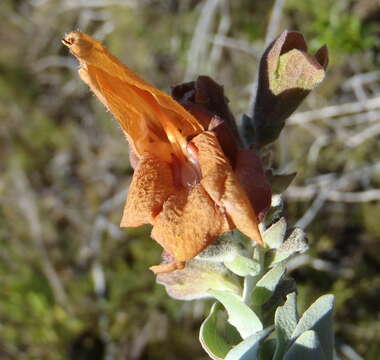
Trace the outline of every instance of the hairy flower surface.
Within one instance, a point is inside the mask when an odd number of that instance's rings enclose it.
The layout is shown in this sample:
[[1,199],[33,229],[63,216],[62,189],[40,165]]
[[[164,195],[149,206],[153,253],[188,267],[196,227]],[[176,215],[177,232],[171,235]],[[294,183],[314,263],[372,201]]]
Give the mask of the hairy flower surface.
[[[131,146],[135,159],[135,170],[121,222],[121,227],[135,227],[144,224],[153,224],[152,236],[170,256],[170,262],[151,267],[155,273],[168,272],[183,268],[186,262],[193,258],[223,233],[237,228],[256,242],[262,243],[258,225],[259,218],[269,205],[270,193],[259,160],[252,151],[239,149],[238,143],[228,114],[218,114],[199,103],[190,101],[182,105],[171,97],[145,82],[108,52],[100,42],[83,33],[76,31],[67,35],[63,41],[80,63],[79,75],[117,119]],[[263,192],[255,199],[254,184],[256,179]],[[205,78],[202,85],[208,82]]]

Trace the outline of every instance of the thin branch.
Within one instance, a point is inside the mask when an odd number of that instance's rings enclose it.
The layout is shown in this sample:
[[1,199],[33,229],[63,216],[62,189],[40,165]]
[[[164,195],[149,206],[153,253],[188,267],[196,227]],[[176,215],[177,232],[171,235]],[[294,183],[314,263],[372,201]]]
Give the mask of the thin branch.
[[307,157],[307,160],[309,164],[314,165],[317,161],[320,152],[322,148],[323,147],[329,144],[330,135],[321,135],[317,137],[316,136],[315,140],[310,147],[309,150]]
[[347,190],[363,178],[367,178],[374,173],[380,171],[380,161],[373,164],[347,173],[337,178],[335,174],[328,174],[312,179],[310,184],[303,186],[291,186],[286,190],[285,195],[287,198],[299,201],[308,201],[316,196],[317,197],[311,207],[306,213],[303,218],[299,220],[302,226],[306,226],[310,223],[310,219],[314,218],[322,206],[325,201],[352,203],[375,201],[380,200],[380,189],[372,189],[355,192],[347,191]]
[[213,25],[215,14],[217,9],[219,5],[219,0],[207,0],[202,7],[200,11],[200,16],[194,31],[190,47],[188,51],[187,60],[187,67],[185,75],[185,80],[189,80],[193,78],[193,76],[197,74],[199,68],[206,56],[207,46],[208,42],[205,40],[210,32]]
[[[265,41],[265,47],[274,39],[277,34],[279,27],[281,17],[286,0],[275,0],[274,4],[272,8],[271,16],[269,20],[266,32]],[[250,94],[249,107],[248,113],[251,113],[252,109],[253,108],[257,90],[257,75],[255,75],[255,79],[252,83],[250,90]]]
[[339,346],[339,348],[340,352],[349,360],[365,360],[358,354],[357,354],[355,350],[350,346],[346,344],[343,344]]
[[372,72],[356,74],[345,81],[342,85],[342,89],[346,91],[353,88],[354,87],[358,84],[363,85],[369,84],[369,83],[380,80],[380,71],[374,71]]
[[[222,0],[220,4],[221,16],[216,36],[225,37],[229,30],[231,25],[229,2],[228,0]],[[213,42],[212,48],[210,52],[209,61],[209,73],[214,72],[217,64],[220,60],[222,53],[223,45]]]
[[115,345],[109,333],[109,317],[106,311],[103,310],[103,303],[107,301],[106,296],[106,290],[107,286],[105,270],[101,261],[102,239],[103,230],[111,234],[112,238],[116,238],[122,235],[120,228],[109,222],[105,215],[124,202],[127,194],[126,189],[118,193],[108,200],[103,203],[99,210],[99,213],[94,223],[90,244],[92,261],[91,268],[91,275],[94,289],[99,307],[99,315],[98,324],[102,339],[105,344],[105,360],[113,360],[115,357]]
[[119,6],[126,7],[135,8],[141,4],[147,2],[143,0],[66,0],[62,2],[63,7],[67,9],[88,8],[101,8],[109,6]]
[[[340,126],[345,126],[349,127],[378,121],[380,118],[380,112],[379,110],[375,111],[376,110],[372,111],[369,111],[364,113],[360,113],[347,116],[341,117],[338,119],[334,118],[326,121],[328,125],[335,127]],[[312,123],[306,123],[300,125],[306,125],[306,124],[310,125]]]
[[13,183],[18,193],[17,199],[19,208],[22,212],[29,226],[30,232],[30,237],[36,249],[41,261],[42,266],[42,270],[48,281],[53,293],[53,295],[58,304],[68,310],[71,309],[65,289],[49,257],[49,253],[43,241],[43,233],[40,220],[36,197],[23,170],[17,167],[13,169],[12,173]]
[[276,0],[272,8],[271,16],[267,27],[265,41],[265,45],[267,46],[276,36],[278,31],[283,10],[285,3],[286,0]]
[[327,200],[337,202],[354,203],[367,202],[380,200],[380,190],[374,189],[370,189],[372,190],[368,190],[359,192],[346,192],[334,191],[334,190],[327,192]]
[[288,272],[290,273],[295,270],[301,267],[309,266],[318,271],[324,271],[332,274],[338,277],[352,278],[353,273],[353,269],[351,268],[341,266],[325,260],[320,259],[316,259],[307,254],[301,254],[289,260],[286,266]]
[[257,59],[259,59],[261,55],[261,49],[246,41],[241,39],[237,39],[230,37],[224,36],[217,34],[210,39],[211,42],[218,45],[236,50],[247,53],[247,54],[251,55]]
[[288,119],[287,123],[291,125],[296,125],[317,120],[324,119],[346,115],[359,113],[366,112],[373,110],[380,109],[380,96],[373,98],[364,101],[352,102],[339,105],[328,106],[317,110],[308,111],[299,113],[294,115]]
[[371,138],[376,137],[380,134],[380,120],[379,122],[373,125],[366,128],[362,131],[358,133],[357,133],[348,139],[347,140],[346,144],[350,147],[355,147],[359,145],[365,141]]
[[300,186],[290,186],[286,191],[285,196],[290,199],[301,201],[308,201],[312,198],[318,194],[322,193],[326,200],[334,202],[338,202],[353,203],[375,201],[380,200],[380,190],[376,189],[373,189],[356,192],[347,192],[340,190],[323,190],[315,186],[308,186],[304,187]]
[[53,67],[64,67],[72,69],[76,69],[78,67],[76,63],[71,59],[67,56],[50,55],[42,58],[36,61],[32,64],[32,71],[36,73],[44,71],[48,68]]
[[298,220],[295,226],[304,229],[312,222],[317,215],[319,211],[323,206],[326,200],[326,194],[322,192],[315,198],[312,204],[302,217],[302,218]]

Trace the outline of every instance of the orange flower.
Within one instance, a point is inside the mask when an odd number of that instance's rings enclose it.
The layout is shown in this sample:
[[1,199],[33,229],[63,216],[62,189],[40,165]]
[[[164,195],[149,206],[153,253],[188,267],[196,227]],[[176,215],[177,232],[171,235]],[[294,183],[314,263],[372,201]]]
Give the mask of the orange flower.
[[[201,117],[197,118],[171,97],[150,85],[140,78],[107,51],[101,43],[87,35],[76,31],[67,35],[63,41],[80,63],[79,73],[83,81],[87,83],[100,100],[113,114],[118,121],[138,159],[121,222],[121,227],[134,227],[149,223],[153,225],[152,236],[165,250],[170,256],[172,262],[151,267],[155,273],[168,272],[178,269],[182,269],[187,261],[193,258],[223,233],[237,228],[256,242],[262,243],[258,225],[258,220],[249,194],[243,189],[246,185],[234,170],[229,158],[225,154],[218,139],[217,131],[209,130],[218,126],[218,121],[203,121]],[[246,149],[242,151],[236,161],[250,161]]]

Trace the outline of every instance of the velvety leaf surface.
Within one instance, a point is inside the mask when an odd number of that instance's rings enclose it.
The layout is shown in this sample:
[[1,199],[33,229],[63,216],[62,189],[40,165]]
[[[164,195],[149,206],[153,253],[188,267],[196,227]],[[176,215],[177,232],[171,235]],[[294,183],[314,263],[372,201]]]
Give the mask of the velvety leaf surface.
[[285,273],[285,268],[281,263],[275,267],[267,272],[257,283],[252,293],[252,301],[255,306],[263,305],[267,301],[268,301],[275,291],[275,290]]
[[257,275],[260,271],[261,269],[260,264],[256,261],[243,255],[237,254],[233,259],[233,260],[228,261],[224,261],[225,266],[234,273],[238,275],[243,277],[248,275],[253,276]]
[[205,261],[195,260],[191,260],[184,269],[157,275],[157,282],[164,285],[169,295],[174,298],[184,300],[188,300],[210,296],[209,291],[210,289],[221,290],[219,291],[226,290],[233,294],[241,294],[241,288],[238,279],[229,272],[226,267],[220,264]]
[[266,229],[263,235],[263,239],[265,244],[271,248],[280,248],[283,243],[285,236],[287,228],[287,224],[285,218],[282,217],[276,222]]
[[299,228],[295,228],[292,232],[279,248],[268,254],[268,263],[273,266],[288,259],[295,254],[302,253],[308,250],[308,245],[306,235],[304,231]]
[[284,355],[284,360],[326,360],[323,349],[320,342],[317,334],[315,331],[309,330],[300,335],[290,348],[288,352]]
[[304,313],[300,319],[292,335],[292,339],[295,339],[307,330],[314,330],[317,334],[323,350],[326,360],[333,360],[334,344],[333,317],[332,319],[334,304],[334,295],[324,295],[315,301]]
[[215,290],[211,290],[207,292],[221,302],[226,309],[228,313],[229,318],[228,319],[229,323],[234,326],[238,331],[243,339],[248,337],[259,331],[263,330],[263,326],[261,322],[255,313],[244,303],[240,297],[230,292]]
[[287,299],[284,305],[278,307],[275,313],[275,323],[276,341],[276,349],[275,354],[273,360],[281,360],[286,350],[294,330],[297,325],[299,318],[297,310],[296,298],[296,293],[292,293],[287,295]]
[[258,354],[261,341],[272,331],[272,327],[258,332],[250,336],[239,344],[232,348],[226,356],[225,360],[255,360],[258,358]]
[[225,339],[218,333],[217,328],[217,317],[218,309],[222,306],[218,303],[214,303],[207,318],[203,322],[201,326],[200,331],[199,338],[202,346],[211,358],[215,360],[223,360],[229,351],[233,347],[227,343]]

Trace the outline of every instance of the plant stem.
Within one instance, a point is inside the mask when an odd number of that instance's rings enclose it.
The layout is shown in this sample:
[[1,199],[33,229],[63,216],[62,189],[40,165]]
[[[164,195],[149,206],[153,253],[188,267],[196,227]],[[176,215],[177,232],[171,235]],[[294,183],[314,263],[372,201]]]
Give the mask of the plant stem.
[[248,306],[252,306],[252,302],[251,295],[253,290],[257,283],[264,274],[264,259],[265,253],[264,249],[260,246],[256,246],[253,253],[253,259],[257,261],[260,265],[260,272],[255,276],[246,275],[244,279],[243,300]]

